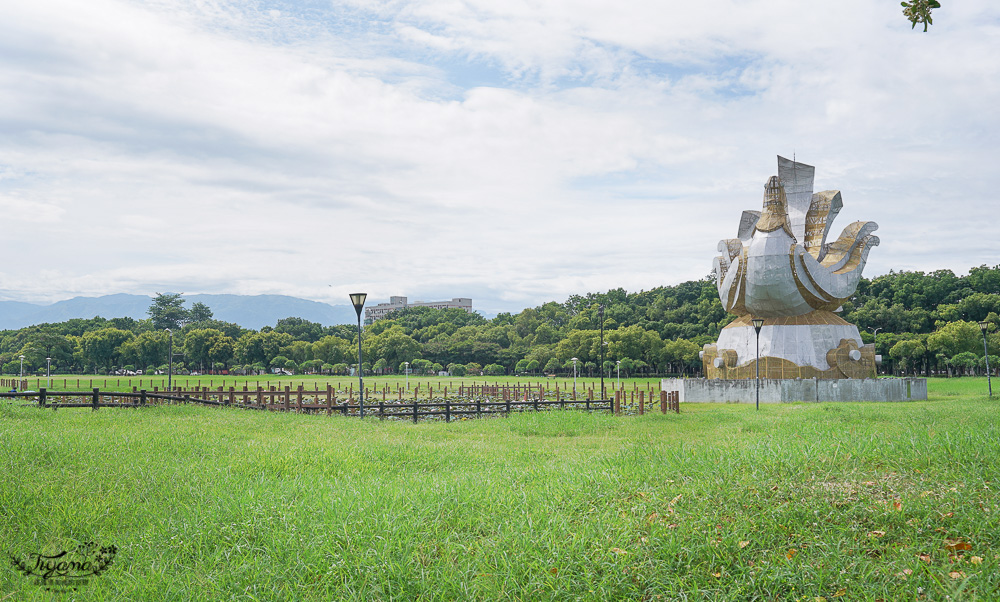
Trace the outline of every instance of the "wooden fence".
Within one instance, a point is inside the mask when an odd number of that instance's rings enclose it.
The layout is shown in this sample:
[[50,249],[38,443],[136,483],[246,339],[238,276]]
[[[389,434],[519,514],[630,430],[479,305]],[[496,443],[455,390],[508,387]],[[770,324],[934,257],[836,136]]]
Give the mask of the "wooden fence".
[[[0,393],[0,398],[23,399],[42,408],[69,408],[136,407],[166,403],[193,403],[217,406],[229,406],[255,410],[352,415],[361,415],[361,406],[350,391],[343,397],[329,385],[324,389],[307,389],[300,385],[296,388],[244,390],[202,387],[188,390],[115,392],[96,389],[88,391],[48,391],[43,388],[35,392]],[[446,387],[441,397],[429,397],[422,403],[417,396],[404,400],[400,394],[395,400],[389,399],[386,391],[380,400],[377,395],[364,397],[364,408],[367,415],[382,419],[411,420],[417,423],[420,419],[437,418],[450,422],[453,418],[507,415],[513,412],[550,410],[554,408],[575,408],[590,411],[610,411],[617,415],[624,413],[646,414],[646,396],[640,392],[637,406],[629,404],[623,391],[617,391],[613,399],[600,400],[586,399],[547,398],[542,391],[535,395],[525,393],[520,399],[510,394],[487,395],[488,391],[477,389],[449,397]],[[660,412],[672,411],[679,413],[678,392],[660,392]]]
[[[527,392],[530,396],[540,392],[548,397],[555,396],[577,399],[596,399],[601,396],[600,389],[594,382],[580,383],[576,391],[571,384],[545,380],[533,382],[480,383],[449,380],[445,377],[420,380],[412,378],[408,386],[400,382],[377,384],[377,377],[366,377],[365,397],[386,394],[391,397],[405,396],[432,397],[446,390],[464,395],[514,396],[520,398]],[[0,379],[0,389],[37,390],[43,387],[54,390],[79,390],[97,387],[103,390],[155,390],[164,386],[166,379],[163,375],[150,377],[52,377],[10,378]],[[218,387],[255,390],[260,388],[271,390],[285,386],[288,380],[256,380],[219,376],[207,379],[208,388]],[[659,382],[624,383],[619,390],[615,380],[609,380],[605,388],[608,396],[620,390],[634,403],[641,392],[650,400],[658,392]],[[206,377],[175,376],[173,382],[175,390],[197,390],[206,385]],[[356,379],[342,378],[330,379],[353,391],[356,384]],[[306,380],[306,388],[323,386],[314,381]]]

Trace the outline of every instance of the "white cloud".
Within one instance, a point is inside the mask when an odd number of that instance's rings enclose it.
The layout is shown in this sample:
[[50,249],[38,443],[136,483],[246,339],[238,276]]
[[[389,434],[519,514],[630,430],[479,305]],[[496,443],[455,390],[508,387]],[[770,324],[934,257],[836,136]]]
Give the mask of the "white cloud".
[[883,243],[870,255],[869,275],[894,269],[956,269],[995,262],[1000,250],[987,221],[968,217],[987,210],[997,187],[998,63],[993,57],[1000,9],[985,0],[940,8],[930,33],[912,32],[896,6],[854,1],[832,4],[722,0],[676,5],[662,3],[429,1],[310,5],[102,0],[84,4],[51,0],[9,7],[0,34],[0,211],[23,225],[1,243],[11,260],[0,287],[28,299],[53,300],[77,294],[185,292],[282,293],[338,303],[360,286],[376,301],[395,293],[424,298],[481,295],[475,305],[497,312],[619,286],[635,290],[701,277],[709,271],[717,240],[733,234],[742,209],[759,207],[762,185],[775,170],[774,154],[792,154],[817,166],[817,188],[841,188],[846,205],[837,225],[864,218],[880,222]]

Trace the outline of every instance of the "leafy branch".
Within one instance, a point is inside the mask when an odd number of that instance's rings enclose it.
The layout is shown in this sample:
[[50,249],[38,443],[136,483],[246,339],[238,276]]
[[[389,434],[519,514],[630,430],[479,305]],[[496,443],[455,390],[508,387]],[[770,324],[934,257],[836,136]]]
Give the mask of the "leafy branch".
[[940,8],[940,3],[935,0],[913,0],[901,2],[901,6],[904,8],[903,13],[906,18],[912,22],[911,28],[912,30],[919,22],[924,24],[923,32],[928,32],[928,25],[933,24],[931,13],[933,9]]

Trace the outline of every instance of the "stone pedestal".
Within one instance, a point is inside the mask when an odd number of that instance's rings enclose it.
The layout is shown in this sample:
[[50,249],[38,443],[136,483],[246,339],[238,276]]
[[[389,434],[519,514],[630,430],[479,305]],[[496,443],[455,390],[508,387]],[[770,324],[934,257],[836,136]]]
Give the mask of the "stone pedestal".
[[[760,403],[823,402],[867,401],[876,402],[895,402],[927,399],[927,381],[923,378],[835,379],[809,378],[805,379],[768,379],[762,378],[760,382]],[[661,383],[661,390],[668,392],[677,392],[680,402],[739,403],[756,403],[756,379],[731,380],[713,379],[664,379]]]
[[[877,359],[873,345],[866,345],[862,342],[858,328],[831,312],[818,310],[799,316],[766,318],[760,333],[760,377],[772,379],[807,378],[875,378]],[[757,337],[749,316],[741,316],[723,329],[716,345],[706,345],[701,354],[706,377],[726,379],[754,379],[756,374]]]

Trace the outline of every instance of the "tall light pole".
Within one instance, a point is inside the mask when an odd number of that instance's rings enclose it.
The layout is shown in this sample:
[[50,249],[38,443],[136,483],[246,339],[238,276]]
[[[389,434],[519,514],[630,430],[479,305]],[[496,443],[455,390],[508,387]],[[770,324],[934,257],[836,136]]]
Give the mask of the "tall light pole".
[[605,308],[603,304],[599,306],[598,310],[600,325],[600,364],[599,368],[601,375],[601,400],[605,400],[605,395],[604,372],[603,373],[604,363],[604,312]]
[[[882,329],[884,328],[881,327],[876,327],[872,329],[873,337],[873,345],[875,345],[876,350],[876,354],[878,352],[877,349],[877,332]],[[876,378],[877,376],[877,365],[876,367]]]
[[756,376],[756,408],[759,412],[759,396],[760,384],[759,371],[760,363],[759,340],[759,335],[765,320],[758,318],[752,318],[752,324],[756,333],[756,356],[755,360]]
[[405,368],[404,368],[406,379],[406,387],[407,391],[409,390],[408,379],[409,371],[409,367],[410,363],[408,362],[404,362],[404,364]]
[[986,364],[986,371],[988,379],[988,383],[989,397],[992,398],[992,391],[990,370],[989,366],[987,342],[986,335],[989,325],[985,320],[978,323],[983,335],[984,347],[984,357]]
[[367,295],[366,293],[354,293],[349,295],[357,314],[358,324],[358,365],[359,387],[359,414],[360,418],[364,419],[364,395],[361,340],[362,333],[361,324],[361,314]]
[[617,378],[617,390],[621,391],[620,378],[620,366],[621,362],[620,360],[616,360]]
[[19,355],[20,361],[20,379],[23,380],[23,363],[25,356],[23,355]]
[[166,330],[169,336],[168,367],[168,395],[172,390],[172,359],[173,355],[172,346],[172,330],[168,328]]
[[47,380],[48,382],[47,386],[50,390],[51,388],[51,357],[47,357],[46,359],[47,363]]
[[576,357],[571,358],[573,365],[574,375],[573,394],[573,398],[575,402],[577,393],[577,364],[578,358]]

